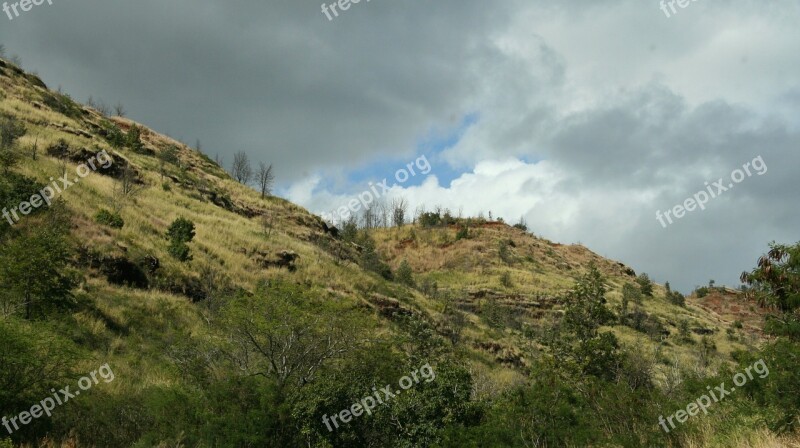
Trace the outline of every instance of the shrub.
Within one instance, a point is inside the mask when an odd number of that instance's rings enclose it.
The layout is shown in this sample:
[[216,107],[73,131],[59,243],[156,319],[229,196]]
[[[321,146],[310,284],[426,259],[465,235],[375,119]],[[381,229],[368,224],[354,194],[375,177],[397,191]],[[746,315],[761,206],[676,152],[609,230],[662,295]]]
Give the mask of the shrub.
[[195,226],[193,222],[184,218],[177,218],[170,226],[167,232],[167,236],[170,240],[170,245],[167,250],[173,257],[182,262],[191,260],[190,250],[186,243],[191,242],[195,235]]
[[513,287],[513,285],[509,271],[505,271],[501,276],[500,281],[503,287],[509,288]]
[[159,153],[159,159],[166,163],[174,165],[180,165],[180,160],[178,156],[178,149],[175,145],[171,145]]
[[456,241],[458,241],[462,239],[470,239],[469,228],[465,226],[459,229],[456,235]]
[[398,268],[395,274],[395,280],[410,287],[414,287],[415,283],[413,277],[413,273],[411,268],[407,260],[403,260],[403,261]]
[[124,220],[118,213],[114,213],[109,211],[105,209],[101,209],[95,216],[95,221],[100,224],[119,229],[124,226]]
[[178,241],[173,240],[168,248],[168,252],[175,258],[179,261],[183,262],[190,261],[192,257],[190,253],[190,249],[185,243]]
[[420,225],[424,227],[434,227],[440,225],[442,221],[442,219],[439,213],[429,212],[425,212],[420,215],[419,220]]
[[195,226],[193,222],[184,218],[177,218],[170,226],[167,232],[167,236],[170,240],[185,243],[191,242],[195,235]]

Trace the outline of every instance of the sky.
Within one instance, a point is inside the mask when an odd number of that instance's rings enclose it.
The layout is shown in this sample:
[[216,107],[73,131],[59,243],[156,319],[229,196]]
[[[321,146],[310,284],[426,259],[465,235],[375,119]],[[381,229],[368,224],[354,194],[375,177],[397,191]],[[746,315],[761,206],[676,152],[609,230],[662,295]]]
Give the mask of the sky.
[[[237,151],[246,151],[252,160],[275,164],[278,194],[317,213],[328,212],[388,177],[389,197],[405,197],[414,208],[441,206],[470,215],[491,213],[513,223],[524,216],[532,233],[560,243],[578,243],[687,292],[711,279],[736,287],[741,271],[751,269],[770,241],[797,243],[800,215],[796,200],[800,177],[800,4],[795,0],[695,0],[674,8],[657,0],[499,0],[492,2],[473,0],[364,0],[328,18],[318,0],[160,1],[52,0],[10,19],[0,14],[0,43],[53,88],[59,87],[78,100],[93,99],[125,106],[129,117],[190,144],[200,139],[205,152],[229,165]],[[423,157],[431,171],[396,183],[395,173]],[[702,191],[710,197],[702,209],[685,202]],[[681,204],[693,209],[684,214],[672,209]]]

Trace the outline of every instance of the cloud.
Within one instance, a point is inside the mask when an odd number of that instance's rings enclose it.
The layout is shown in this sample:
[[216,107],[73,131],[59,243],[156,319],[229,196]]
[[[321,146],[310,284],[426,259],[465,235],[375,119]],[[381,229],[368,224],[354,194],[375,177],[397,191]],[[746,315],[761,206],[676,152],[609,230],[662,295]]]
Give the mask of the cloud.
[[[92,95],[111,103],[122,101],[133,117],[189,143],[199,137],[212,156],[217,152],[230,164],[234,151],[247,150],[252,159],[275,163],[280,192],[317,212],[366,188],[371,173],[382,179],[384,167],[428,151],[435,171],[426,182],[396,189],[416,203],[495,213],[513,221],[524,213],[535,232],[562,242],[576,241],[686,289],[711,277],[734,285],[738,272],[751,266],[770,240],[793,241],[799,219],[792,206],[799,180],[791,168],[797,165],[799,94],[800,9],[794,1],[700,0],[667,20],[655,1],[607,0],[537,3],[518,0],[443,0],[432,3],[375,1],[359,4],[329,23],[316,3],[244,0],[222,3],[200,0],[101,2],[73,0],[34,10],[0,28],[0,40],[52,85],[61,85],[78,100]],[[655,211],[667,209],[760,154],[770,167],[769,174],[743,182],[732,193],[665,230],[655,221]],[[432,148],[425,145],[432,132],[447,133],[458,128],[455,140]],[[463,127],[466,116],[478,117]]]

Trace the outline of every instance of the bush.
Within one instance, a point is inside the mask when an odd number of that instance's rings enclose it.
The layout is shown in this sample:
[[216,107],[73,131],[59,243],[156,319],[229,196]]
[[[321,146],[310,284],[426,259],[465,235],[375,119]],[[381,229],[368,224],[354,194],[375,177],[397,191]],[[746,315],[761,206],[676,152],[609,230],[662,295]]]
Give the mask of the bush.
[[398,268],[395,274],[395,278],[398,282],[406,285],[412,287],[416,286],[413,277],[413,273],[411,268],[407,260],[403,260],[403,261]]
[[190,254],[190,249],[185,243],[178,241],[173,240],[168,248],[168,251],[173,257],[182,262],[184,262],[192,260],[192,256]]
[[170,226],[167,231],[167,237],[172,241],[176,241],[184,243],[187,243],[192,241],[195,235],[195,226],[192,221],[184,218],[177,218]]
[[167,250],[173,257],[182,262],[191,260],[190,250],[186,243],[191,242],[195,235],[195,226],[193,222],[184,218],[177,218],[170,226],[167,232],[167,236],[170,240],[170,245]]
[[419,222],[422,227],[434,227],[439,225],[442,223],[442,219],[439,213],[430,212],[426,212],[421,214],[419,218]]
[[159,153],[159,159],[166,163],[173,165],[180,165],[180,160],[178,156],[178,149],[175,145],[171,145]]
[[465,226],[459,229],[456,235],[456,241],[458,241],[462,239],[470,239],[469,228]]
[[118,213],[114,213],[109,211],[105,209],[101,209],[95,216],[95,221],[100,224],[108,226],[114,228],[121,229],[124,225],[124,220]]

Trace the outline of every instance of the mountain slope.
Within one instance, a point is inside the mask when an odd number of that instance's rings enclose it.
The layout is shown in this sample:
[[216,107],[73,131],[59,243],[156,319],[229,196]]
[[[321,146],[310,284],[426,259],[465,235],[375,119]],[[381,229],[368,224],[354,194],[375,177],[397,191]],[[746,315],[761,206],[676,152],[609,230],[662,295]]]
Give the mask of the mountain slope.
[[[276,197],[261,198],[257,192],[236,182],[212,160],[182,143],[123,117],[106,117],[60,93],[49,91],[41,80],[0,59],[0,113],[16,117],[28,130],[19,142],[20,161],[14,169],[43,183],[73,172],[90,156],[105,150],[114,159],[109,169],[93,172],[57,196],[71,212],[71,234],[77,250],[71,265],[83,277],[74,294],[87,305],[71,314],[60,330],[92,355],[80,365],[88,371],[100,360],[112,364],[121,381],[110,384],[107,391],[120,401],[147,388],[182,384],[180,348],[188,344],[204,345],[228,337],[214,328],[218,309],[225,306],[232,295],[255,296],[263,282],[286,281],[312,292],[317,297],[356,311],[366,321],[363,327],[376,335],[413,335],[402,322],[409,316],[429,324],[437,336],[449,340],[448,354],[465,360],[476,380],[473,395],[491,398],[524,381],[533,360],[547,349],[543,341],[564,312],[565,294],[593,264],[607,278],[609,308],[616,310],[622,305],[622,287],[637,280],[634,270],[622,264],[601,257],[582,246],[561,246],[500,222],[461,220],[455,225],[424,226],[420,223],[369,232],[378,252],[396,275],[405,260],[411,268],[414,288],[365,269],[364,257],[369,245],[340,236],[340,232],[300,207]],[[699,305],[683,307],[669,302],[664,287],[655,285],[653,296],[642,299],[641,329],[622,324],[608,327],[623,342],[658,358],[656,377],[665,377],[676,361],[688,366],[696,361],[695,346],[702,338],[717,348],[707,369],[729,363],[732,351],[750,348],[758,342]],[[196,225],[196,234],[189,246],[193,260],[183,263],[170,254],[167,228],[178,218],[187,218]],[[118,229],[97,220],[102,210],[118,212],[125,224]],[[681,325],[689,329],[688,340],[679,340]]]

